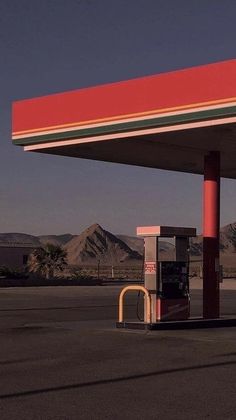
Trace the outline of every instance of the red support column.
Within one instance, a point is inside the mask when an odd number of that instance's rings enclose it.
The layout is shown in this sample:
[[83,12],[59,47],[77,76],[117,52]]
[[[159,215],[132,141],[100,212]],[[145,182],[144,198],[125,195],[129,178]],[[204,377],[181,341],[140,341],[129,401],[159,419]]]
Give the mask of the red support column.
[[211,152],[205,157],[204,168],[204,202],[203,225],[203,317],[207,319],[212,318],[218,318],[220,314],[219,293],[219,248],[220,210],[220,152]]

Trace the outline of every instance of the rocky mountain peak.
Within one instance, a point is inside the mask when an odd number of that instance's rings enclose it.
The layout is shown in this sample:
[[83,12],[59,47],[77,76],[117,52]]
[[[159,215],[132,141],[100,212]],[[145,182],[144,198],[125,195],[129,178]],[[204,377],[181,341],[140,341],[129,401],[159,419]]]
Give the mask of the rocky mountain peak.
[[93,224],[82,232],[81,234],[75,237],[64,246],[68,254],[68,260],[70,264],[82,264],[80,263],[97,264],[98,259],[103,264],[117,264],[124,262],[139,260],[143,257],[138,252],[133,250],[124,242],[108,231],[104,229],[98,224]]

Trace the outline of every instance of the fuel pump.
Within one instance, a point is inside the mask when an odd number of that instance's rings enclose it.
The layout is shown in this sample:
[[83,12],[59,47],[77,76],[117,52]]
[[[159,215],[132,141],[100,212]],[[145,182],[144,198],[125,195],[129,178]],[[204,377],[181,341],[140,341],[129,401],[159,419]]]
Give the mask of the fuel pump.
[[[144,265],[145,267],[144,285],[148,292],[150,297],[151,309],[151,317],[150,321],[154,323],[162,321],[177,320],[185,320],[189,318],[190,312],[189,279],[189,238],[196,236],[196,228],[160,226],[149,226],[147,227],[137,227],[137,236],[144,237],[145,261]],[[172,261],[163,261],[160,259],[159,246],[159,238],[175,238],[175,256]]]

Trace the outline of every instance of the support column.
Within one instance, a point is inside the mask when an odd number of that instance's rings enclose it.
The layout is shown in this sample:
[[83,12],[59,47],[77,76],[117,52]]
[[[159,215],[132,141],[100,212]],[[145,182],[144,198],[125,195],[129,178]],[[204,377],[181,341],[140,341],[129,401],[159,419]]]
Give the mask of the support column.
[[220,152],[211,152],[205,156],[204,167],[204,187],[203,238],[203,317],[207,319],[212,318],[218,318],[220,314],[219,293],[219,247],[220,211]]
[[158,237],[156,236],[144,237],[145,260],[145,287],[149,292],[151,299],[151,322],[155,323],[157,319],[156,314],[157,287],[158,265]]

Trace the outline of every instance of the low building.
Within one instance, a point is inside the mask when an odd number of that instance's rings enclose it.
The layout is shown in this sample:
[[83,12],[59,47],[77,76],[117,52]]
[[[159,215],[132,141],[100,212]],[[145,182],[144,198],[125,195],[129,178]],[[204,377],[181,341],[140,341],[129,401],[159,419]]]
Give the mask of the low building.
[[28,260],[29,256],[33,251],[34,250],[40,246],[33,243],[28,243],[6,242],[0,242],[0,267],[4,266],[11,269],[22,269],[26,267]]

